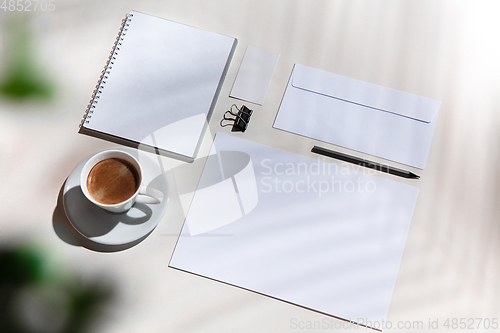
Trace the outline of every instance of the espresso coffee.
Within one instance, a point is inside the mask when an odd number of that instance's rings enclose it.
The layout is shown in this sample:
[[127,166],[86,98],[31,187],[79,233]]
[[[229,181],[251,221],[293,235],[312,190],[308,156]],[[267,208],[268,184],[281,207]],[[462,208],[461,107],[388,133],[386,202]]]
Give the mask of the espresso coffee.
[[120,203],[132,197],[137,190],[139,185],[139,176],[137,171],[134,166],[124,159],[114,158],[109,158],[95,164],[89,173],[87,179],[87,188],[89,193],[93,199],[102,204],[112,205]]

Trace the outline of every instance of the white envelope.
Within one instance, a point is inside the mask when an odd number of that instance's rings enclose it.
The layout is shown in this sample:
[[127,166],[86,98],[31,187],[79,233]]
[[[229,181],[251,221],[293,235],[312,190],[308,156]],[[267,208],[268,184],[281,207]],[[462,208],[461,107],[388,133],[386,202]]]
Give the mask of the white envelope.
[[436,100],[373,84],[297,64],[294,68],[273,127],[383,158],[418,168],[423,169],[435,126],[438,112],[441,102]]

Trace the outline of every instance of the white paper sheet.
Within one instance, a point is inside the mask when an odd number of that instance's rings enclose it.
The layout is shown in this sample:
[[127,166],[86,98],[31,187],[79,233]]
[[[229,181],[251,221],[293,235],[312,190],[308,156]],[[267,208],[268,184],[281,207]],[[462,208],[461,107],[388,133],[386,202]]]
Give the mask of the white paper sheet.
[[269,84],[280,54],[248,46],[245,53],[234,84],[230,94],[230,96],[257,104],[262,105],[264,101]]
[[440,105],[439,101],[335,74],[297,64],[294,68],[273,127],[280,129],[404,164],[423,169],[433,134]]
[[[417,188],[315,160],[224,135],[216,134],[212,151],[221,163],[207,162],[200,181],[203,193],[196,193],[170,263],[172,267],[247,289],[333,316],[356,322],[385,320],[418,192]],[[224,208],[214,214],[206,205],[215,198],[222,204],[237,206],[232,198],[236,193],[241,207],[228,207],[226,215]],[[218,183],[232,180],[234,185],[221,192]],[[206,232],[193,234],[189,232],[191,224]],[[240,209],[242,214],[234,214]]]

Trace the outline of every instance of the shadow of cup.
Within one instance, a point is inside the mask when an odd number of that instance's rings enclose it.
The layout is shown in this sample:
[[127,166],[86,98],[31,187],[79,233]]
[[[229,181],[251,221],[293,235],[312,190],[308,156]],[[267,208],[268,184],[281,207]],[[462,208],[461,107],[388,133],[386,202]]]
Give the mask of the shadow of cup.
[[[81,201],[71,201],[81,203],[80,209],[87,209],[95,219],[90,223],[78,226],[82,227],[81,231],[88,237],[93,237],[105,234],[114,228],[120,222],[131,225],[137,225],[145,222],[151,217],[152,213],[151,209],[147,205],[141,204],[137,204],[126,214],[116,214],[105,211],[96,206],[86,199],[79,187],[76,187],[69,190],[66,194],[73,200],[83,200]],[[114,245],[108,245],[96,243],[88,239],[75,229],[67,217],[63,206],[64,194],[63,192],[65,183],[63,183],[59,192],[57,204],[52,217],[53,229],[60,239],[71,245],[84,247],[97,252],[118,252],[132,247],[142,242],[152,231],[135,241],[126,244]]]

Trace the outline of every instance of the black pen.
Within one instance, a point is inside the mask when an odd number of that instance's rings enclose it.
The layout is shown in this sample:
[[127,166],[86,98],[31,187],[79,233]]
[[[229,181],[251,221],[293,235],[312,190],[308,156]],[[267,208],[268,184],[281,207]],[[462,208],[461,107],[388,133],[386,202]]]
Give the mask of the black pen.
[[411,172],[396,168],[380,164],[359,158],[338,152],[316,146],[314,146],[311,151],[311,152],[319,154],[347,162],[363,166],[369,168],[395,175],[406,178],[415,179],[421,178],[417,175]]

